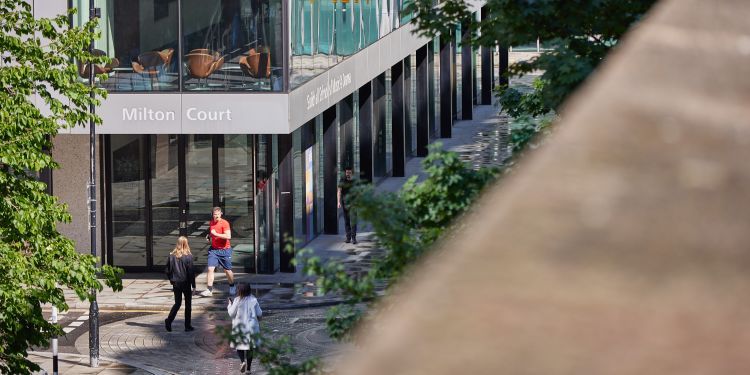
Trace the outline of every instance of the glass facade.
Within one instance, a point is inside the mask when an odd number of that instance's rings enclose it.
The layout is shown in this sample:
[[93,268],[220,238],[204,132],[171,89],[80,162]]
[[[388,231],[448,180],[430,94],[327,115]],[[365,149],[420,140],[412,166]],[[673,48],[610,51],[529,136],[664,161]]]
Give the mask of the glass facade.
[[[96,74],[106,74],[108,79],[99,81],[99,85],[113,92],[178,91],[212,90],[217,91],[283,91],[283,62],[284,58],[283,39],[282,0],[97,0],[95,5],[101,9],[100,36],[95,42],[96,53],[113,58],[110,64],[95,67]],[[74,24],[82,24],[88,17],[88,0],[75,0],[74,4],[79,10],[74,18]],[[79,72],[83,80],[88,77],[87,67],[81,65]]]
[[197,265],[206,265],[209,243],[206,239],[213,206],[220,206],[232,229],[233,264],[238,270],[268,272],[278,269],[278,235],[274,233],[276,212],[274,208],[278,193],[276,171],[278,167],[271,156],[274,146],[271,135],[108,135],[104,137],[105,153],[106,199],[109,203],[105,219],[110,236],[106,245],[112,255],[112,264],[128,267],[150,268],[163,266],[169,253],[174,247],[178,235],[187,236]]
[[[191,241],[191,248],[194,255],[196,264],[207,264],[207,257],[210,244],[204,237],[208,232],[208,223],[214,205],[213,194],[213,151],[211,135],[187,135],[185,155],[186,211],[186,222],[188,235],[195,236],[195,240]],[[232,228],[233,235],[236,228]]]
[[[285,267],[286,261],[280,257],[280,223],[293,232],[298,249],[323,231],[323,223],[331,212],[323,212],[327,197],[324,188],[326,175],[337,174],[336,181],[344,163],[353,166],[357,175],[367,168],[376,182],[392,173],[399,149],[394,149],[392,76],[389,68],[372,80],[371,118],[360,118],[360,108],[364,114],[368,107],[359,105],[360,91],[356,90],[347,100],[352,100],[351,132],[340,123],[331,124],[338,138],[333,150],[324,149],[323,112],[288,135],[248,134],[113,134],[103,136],[106,247],[110,264],[132,268],[155,269],[162,268],[179,235],[188,236],[197,266],[206,266],[209,243],[205,240],[213,206],[221,207],[232,228],[233,263],[240,272],[274,272]],[[416,52],[402,59],[404,70],[404,156],[414,156],[417,143],[417,93]],[[440,103],[440,74],[440,63],[438,38],[428,43],[427,100],[422,102],[430,113],[430,131],[434,136],[438,131],[436,112],[444,105],[453,105],[448,101]],[[338,170],[325,170],[325,155],[332,152],[338,157]],[[291,170],[279,171],[279,158],[286,158],[289,145],[291,149]],[[372,154],[359,155],[361,145],[372,146]],[[280,207],[281,195],[290,193],[293,198]],[[461,62],[460,48],[455,48],[455,63]],[[211,88],[211,80],[195,85]],[[198,40],[208,40],[205,28]],[[337,107],[337,119],[341,119],[342,107]],[[223,25],[216,17],[211,25]],[[184,38],[185,47],[191,44],[190,38]],[[370,131],[360,125],[370,123]],[[208,48],[218,48],[219,44],[211,44]],[[234,41],[242,44],[244,36]]]
[[274,136],[270,135],[262,135],[258,137],[257,146],[257,150],[255,191],[256,193],[254,201],[256,203],[258,234],[259,269],[277,269],[279,268],[274,262],[275,259],[278,263],[278,245],[275,245],[275,228],[279,228],[275,221],[276,215],[274,200],[277,195],[277,182],[275,178],[273,155],[274,146],[273,141]]
[[233,263],[242,266],[247,269],[254,269],[255,231],[255,203],[253,173],[253,135],[218,135],[218,168],[219,206],[223,208],[224,216],[232,225],[232,233]]
[[322,150],[322,137],[321,114],[292,133],[292,137],[294,180],[293,184],[294,192],[294,230],[296,245],[302,246],[311,240],[322,231],[323,215],[323,183],[324,171],[321,164]]
[[[373,43],[410,20],[413,16],[403,11],[404,0],[290,0],[287,16],[281,0],[95,0],[95,6],[101,9],[100,36],[95,42],[96,52],[114,59],[110,64],[95,67],[95,73],[107,75],[107,80],[98,80],[99,85],[114,92],[222,91],[284,91],[284,60],[288,59],[289,91]],[[80,25],[88,19],[88,0],[73,0],[73,6],[79,10],[73,18],[73,24]],[[88,78],[88,68],[81,65],[78,70],[83,80]],[[286,48],[284,38],[288,32],[288,39]]]
[[[179,234],[180,220],[180,209],[179,192],[176,188],[179,183],[178,153],[179,141],[177,135],[149,135],[150,166],[151,224],[153,259],[153,263],[157,265],[165,265],[168,255],[175,245],[175,236]],[[193,247],[201,243],[193,241]],[[114,136],[113,140],[120,136]]]
[[404,2],[399,0],[291,0],[290,23],[291,32],[290,39],[291,46],[290,63],[290,90],[294,88],[335,65],[347,57],[368,46],[400,26],[412,17],[402,12]]
[[180,0],[182,7],[182,25],[184,45],[184,90],[261,91],[282,91],[283,32],[281,0]]
[[146,154],[146,145],[143,137],[136,135],[121,135],[113,138],[111,142],[108,163],[111,172],[110,183],[111,199],[110,248],[114,250],[113,256],[114,264],[125,266],[147,266],[147,251],[146,242],[147,218],[146,173],[145,168]]
[[372,80],[372,126],[373,148],[373,175],[374,179],[386,177],[388,172],[388,138],[386,126],[388,122],[386,105],[388,104],[386,87],[389,85],[386,79],[386,73],[383,73]]
[[[108,78],[98,83],[110,91],[177,91],[179,87],[180,70],[178,54],[179,48],[179,22],[177,2],[162,0],[136,0],[132,1],[96,0],[95,5],[100,8],[102,17],[99,24],[100,36],[95,42],[95,53],[113,58],[110,64],[95,67],[95,74],[106,74]],[[85,23],[88,19],[89,0],[76,0],[74,4],[78,10],[74,18],[74,24],[79,25]],[[88,67],[79,65],[79,73],[83,79],[88,79]]]
[[482,59],[481,54],[482,48],[476,48],[473,56],[474,64],[474,70],[476,85],[475,100],[475,104],[481,103],[482,81]]

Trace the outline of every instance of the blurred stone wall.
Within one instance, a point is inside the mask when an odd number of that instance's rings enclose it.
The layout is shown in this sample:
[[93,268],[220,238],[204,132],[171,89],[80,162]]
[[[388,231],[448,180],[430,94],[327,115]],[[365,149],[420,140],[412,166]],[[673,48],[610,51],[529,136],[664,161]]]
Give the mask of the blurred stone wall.
[[631,31],[602,67],[566,105],[551,141],[521,162],[516,173],[489,190],[460,231],[432,255],[389,296],[374,322],[359,332],[361,350],[344,360],[337,373],[349,374],[750,374],[750,229],[750,2],[743,0],[671,0],[659,2],[644,21]]

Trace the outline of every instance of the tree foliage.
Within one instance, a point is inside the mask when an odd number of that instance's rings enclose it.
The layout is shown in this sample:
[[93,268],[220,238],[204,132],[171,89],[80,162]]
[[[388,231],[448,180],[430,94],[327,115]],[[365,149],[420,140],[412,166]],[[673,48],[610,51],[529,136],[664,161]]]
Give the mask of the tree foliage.
[[259,346],[253,349],[253,355],[263,366],[269,375],[292,375],[315,374],[320,373],[320,360],[315,357],[294,364],[289,358],[297,352],[290,342],[290,336],[281,336],[274,339],[267,329],[262,328],[260,333],[252,335],[249,337],[240,329],[234,328],[230,325],[222,326],[220,325],[216,327],[215,332],[223,341],[234,345],[241,344],[245,345],[252,344],[253,340],[261,343]]
[[[72,289],[81,299],[92,299],[91,291],[103,288],[96,275],[99,271],[105,276],[107,285],[118,291],[122,288],[119,278],[120,270],[106,266],[98,269],[94,256],[77,253],[73,242],[59,233],[57,224],[71,221],[66,205],[60,203],[56,197],[47,194],[45,184],[37,180],[39,172],[46,168],[54,169],[59,166],[46,151],[52,148],[51,140],[60,129],[85,124],[92,118],[98,124],[101,120],[88,112],[88,105],[99,100],[89,98],[91,88],[79,79],[74,61],[103,63],[104,58],[89,55],[86,50],[93,35],[88,31],[92,24],[77,28],[69,27],[67,14],[51,19],[34,19],[29,2],[21,0],[0,0],[0,48],[2,52],[0,68],[0,372],[19,374],[37,370],[38,366],[24,358],[30,346],[47,346],[49,337],[63,333],[59,326],[47,322],[42,315],[42,304],[51,304],[63,311],[68,309],[61,287]],[[93,89],[98,98],[105,93],[99,89]]]
[[542,77],[546,84],[540,93],[545,106],[555,110],[586,78],[603,60],[606,55],[627,30],[644,15],[656,0],[574,0],[570,1],[548,0],[488,0],[486,4],[487,17],[478,22],[464,0],[444,0],[436,7],[434,0],[414,0],[407,5],[406,10],[415,14],[414,20],[419,34],[431,37],[442,34],[447,35],[458,25],[464,25],[476,32],[467,40],[474,45],[489,46],[516,46],[535,43],[538,37],[549,48],[538,57],[528,61],[514,64],[509,68],[510,74],[515,76],[538,70],[544,71]]
[[467,212],[480,193],[493,179],[497,171],[489,168],[474,170],[470,168],[453,152],[443,151],[439,143],[429,146],[429,153],[422,164],[427,175],[423,182],[417,182],[417,176],[411,177],[398,193],[376,193],[372,186],[368,185],[356,187],[353,192],[353,208],[360,220],[365,221],[371,225],[380,248],[385,249],[384,256],[375,259],[369,270],[362,274],[349,274],[343,264],[336,262],[324,262],[316,257],[306,257],[307,251],[303,251],[299,257],[305,273],[317,277],[317,283],[322,293],[338,293],[345,297],[346,303],[331,309],[327,317],[327,324],[331,337],[338,339],[348,338],[352,328],[364,317],[363,307],[377,300],[379,290],[394,283],[439,239],[458,217]]
[[[545,133],[552,123],[556,116],[553,110],[545,105],[541,97],[542,90],[543,90],[546,82],[540,79],[536,79],[533,83],[531,92],[523,92],[513,87],[506,86],[497,88],[497,96],[501,107],[511,118],[509,125],[510,129],[510,144],[515,160],[519,155],[526,148],[539,133]],[[511,160],[509,166],[515,161]]]
[[498,100],[501,107],[508,115],[514,118],[525,115],[534,117],[546,114],[552,111],[552,108],[546,106],[541,97],[541,93],[545,85],[545,81],[539,79],[535,79],[532,85],[533,91],[524,93],[514,87],[504,86],[499,86],[496,90]]

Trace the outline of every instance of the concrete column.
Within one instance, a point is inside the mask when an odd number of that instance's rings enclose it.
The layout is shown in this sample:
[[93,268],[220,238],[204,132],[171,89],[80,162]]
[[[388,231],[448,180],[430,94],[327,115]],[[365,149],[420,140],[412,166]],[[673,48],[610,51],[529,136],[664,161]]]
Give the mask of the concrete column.
[[387,173],[386,142],[386,98],[385,73],[382,73],[372,80],[372,119],[373,143],[374,147],[373,152],[373,177],[385,177]]
[[428,57],[429,49],[427,44],[416,51],[416,104],[417,108],[416,115],[416,139],[417,143],[416,154],[419,158],[427,156],[427,146],[429,142],[430,127],[429,110],[431,97],[429,89],[429,77],[433,72],[431,71]]
[[508,78],[507,76],[509,64],[509,52],[507,47],[499,46],[499,85],[508,85]]
[[278,139],[279,187],[279,232],[281,237],[280,262],[280,268],[281,272],[295,272],[295,268],[291,261],[294,257],[294,253],[290,253],[286,251],[288,246],[294,247],[294,185],[292,138],[292,134],[279,134]]
[[364,181],[373,182],[373,149],[372,114],[372,83],[369,82],[359,88],[359,115],[360,169],[360,179]]
[[451,138],[453,118],[452,103],[453,92],[451,65],[452,67],[452,61],[451,34],[446,35],[441,35],[439,40],[440,52],[440,70],[439,74],[440,80],[440,134],[440,138]]
[[323,112],[323,161],[323,178],[324,182],[323,191],[324,200],[323,207],[323,230],[325,234],[338,234],[337,183],[337,109],[335,104]]
[[473,49],[470,43],[470,38],[471,34],[469,29],[469,25],[462,26],[461,45],[462,73],[462,90],[461,95],[462,105],[461,118],[464,120],[471,120],[473,116],[474,88],[475,83],[472,62]]
[[351,94],[343,98],[339,103],[339,135],[340,143],[339,147],[341,164],[341,170],[337,171],[340,175],[346,167],[354,168],[354,155],[353,120],[353,95]]
[[480,94],[478,83],[478,74],[477,70],[478,68],[476,54],[479,50],[472,47],[472,88],[473,94],[472,98],[473,102],[473,105],[480,105]]
[[404,177],[405,169],[405,130],[404,113],[405,109],[404,102],[404,72],[403,62],[400,61],[391,67],[391,99],[392,109],[391,113],[392,121],[392,135],[391,139],[392,143],[392,159],[393,165],[392,176],[397,177]]

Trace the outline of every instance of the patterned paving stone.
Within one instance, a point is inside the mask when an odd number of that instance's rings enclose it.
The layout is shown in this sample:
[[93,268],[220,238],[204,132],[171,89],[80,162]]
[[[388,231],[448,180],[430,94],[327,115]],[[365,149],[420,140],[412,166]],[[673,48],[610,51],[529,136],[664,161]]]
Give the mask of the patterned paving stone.
[[[155,369],[167,374],[186,374],[233,373],[239,371],[239,362],[234,351],[214,334],[215,326],[232,324],[225,312],[201,312],[192,317],[196,331],[187,333],[182,330],[183,322],[179,314],[172,326],[173,332],[165,332],[163,320],[167,315],[162,313],[149,314],[108,324],[100,327],[101,357],[144,368]],[[313,357],[332,359],[344,352],[346,347],[339,345],[329,338],[325,330],[325,308],[315,308],[279,311],[268,311],[261,324],[270,334],[270,338],[277,338],[283,335],[289,336],[296,352],[291,359],[296,362]],[[81,335],[75,343],[76,349],[82,354],[88,353],[88,335]],[[257,361],[252,366],[260,373],[264,373]]]

